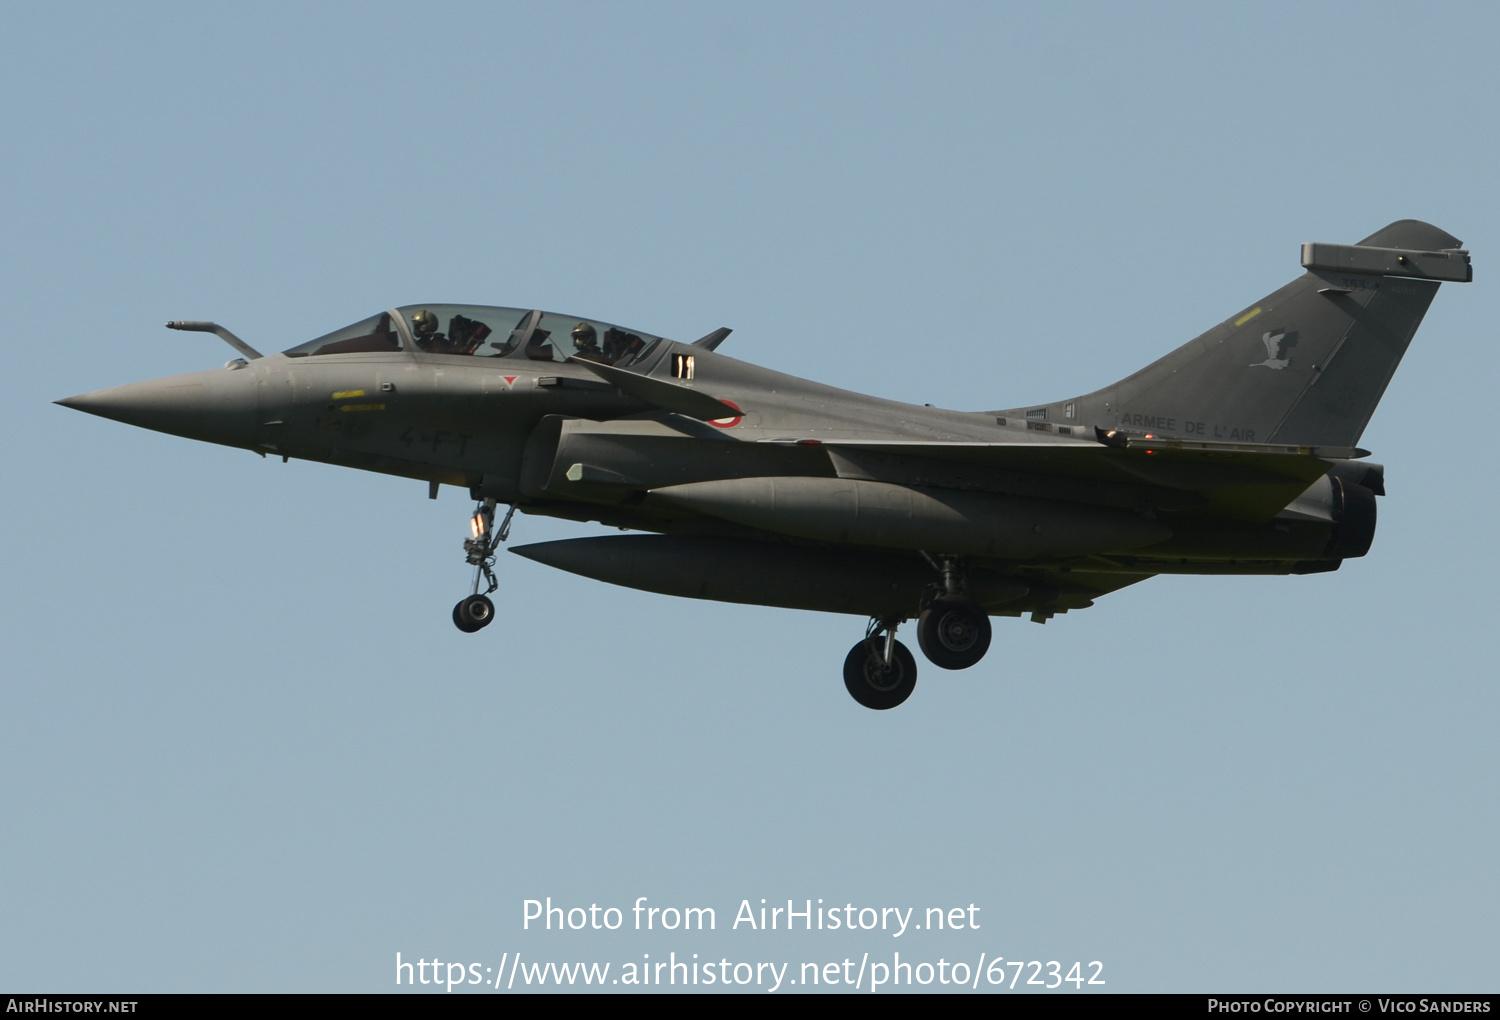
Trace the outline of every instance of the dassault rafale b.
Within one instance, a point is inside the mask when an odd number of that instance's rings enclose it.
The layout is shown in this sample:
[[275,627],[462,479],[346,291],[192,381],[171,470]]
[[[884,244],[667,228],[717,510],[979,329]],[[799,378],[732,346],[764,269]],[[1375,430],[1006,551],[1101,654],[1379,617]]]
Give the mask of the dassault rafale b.
[[464,548],[475,575],[471,591],[452,611],[459,630],[476,633],[496,618],[494,557],[517,509],[633,532],[520,546],[510,550],[543,564],[628,587],[686,597],[852,614],[870,619],[844,663],[845,686],[860,704],[882,710],[904,702],[916,682],[915,658],[895,637],[898,625],[914,618],[921,651],[941,669],[962,669],[978,664],[991,643],[991,616],[1050,618],[1157,574],[1302,574],[1333,570],[1371,547],[1384,471],[1355,446],[1442,281],[1471,281],[1470,259],[1458,239],[1427,223],[1403,219],[1353,245],[1304,243],[1301,276],[1129,377],[1089,393],[994,411],[959,412],[868,397],[748,364],[717,352],[728,328],[686,344],[588,318],[521,308],[436,304],[399,306],[268,357],[213,322],[174,321],[173,329],[215,332],[243,355],[217,369],[107,389],[58,401],[68,407],[158,431],[255,451],[370,470],[467,489],[477,504]]

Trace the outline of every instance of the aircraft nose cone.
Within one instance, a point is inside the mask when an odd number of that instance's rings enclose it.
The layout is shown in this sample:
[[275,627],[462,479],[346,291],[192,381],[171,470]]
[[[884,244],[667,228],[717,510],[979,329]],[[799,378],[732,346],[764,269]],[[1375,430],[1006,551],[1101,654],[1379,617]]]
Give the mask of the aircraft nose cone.
[[[55,401],[59,405],[144,428],[190,438],[246,447],[252,442],[255,410],[255,385],[248,372],[211,372],[164,378],[104,389]],[[234,380],[228,376],[245,376]]]
[[174,380],[155,380],[105,389],[56,401],[63,406],[149,429],[175,433],[196,433],[202,430],[206,407],[204,388],[200,382],[181,382]]

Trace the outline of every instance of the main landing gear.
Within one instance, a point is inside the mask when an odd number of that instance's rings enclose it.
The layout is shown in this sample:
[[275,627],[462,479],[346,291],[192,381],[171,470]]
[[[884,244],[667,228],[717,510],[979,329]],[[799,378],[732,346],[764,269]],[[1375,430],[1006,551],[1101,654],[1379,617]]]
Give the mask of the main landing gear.
[[[932,664],[948,670],[966,669],[978,663],[987,652],[993,636],[989,619],[983,608],[964,594],[963,578],[955,558],[928,559],[941,575],[941,582],[930,588],[917,622],[918,644]],[[883,710],[896,707],[905,701],[915,687],[916,664],[912,654],[894,637],[900,618],[871,619],[865,639],[852,648],[844,664],[844,680],[849,693],[864,707]]]
[[858,703],[868,708],[882,710],[896,707],[908,698],[915,686],[917,670],[914,658],[908,649],[894,638],[899,619],[871,619],[865,639],[854,646],[846,658],[843,671],[846,688]]
[[988,650],[992,635],[989,617],[978,604],[964,595],[965,578],[957,559],[951,556],[934,558],[923,553],[940,574],[940,581],[929,593],[918,619],[918,638],[921,649],[933,664],[945,669],[955,670],[968,668],[978,663]]
[[[511,506],[497,531],[494,526],[495,500],[491,498],[480,502],[471,519],[471,537],[464,542],[467,563],[475,567],[472,593],[454,606],[452,616],[454,624],[465,633],[476,632],[492,622],[495,615],[495,607],[488,596],[498,589],[498,582],[493,571],[496,550],[499,544],[508,538],[515,507]],[[489,584],[484,594],[479,590],[481,578]]]
[[983,609],[970,600],[961,596],[942,596],[932,601],[919,615],[917,629],[919,645],[926,656],[934,665],[951,670],[966,669],[978,663],[988,650],[992,635],[990,622]]

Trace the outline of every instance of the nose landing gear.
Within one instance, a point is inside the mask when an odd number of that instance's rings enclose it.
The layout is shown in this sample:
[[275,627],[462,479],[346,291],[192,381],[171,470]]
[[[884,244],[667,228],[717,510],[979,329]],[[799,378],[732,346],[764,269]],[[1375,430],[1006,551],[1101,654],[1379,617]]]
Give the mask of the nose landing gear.
[[[493,571],[497,546],[508,538],[515,507],[511,506],[498,529],[494,528],[495,499],[490,498],[480,503],[471,519],[471,537],[464,542],[467,563],[475,567],[472,593],[455,605],[452,615],[454,624],[465,633],[475,633],[493,621],[495,614],[494,606],[488,595],[497,590],[498,582]],[[489,584],[484,594],[479,590],[481,578]]]
[[915,686],[917,670],[914,658],[907,648],[895,639],[895,631],[900,621],[893,618],[871,620],[865,639],[854,646],[846,658],[843,671],[846,688],[858,703],[868,708],[882,710],[893,708],[903,703],[911,694]]

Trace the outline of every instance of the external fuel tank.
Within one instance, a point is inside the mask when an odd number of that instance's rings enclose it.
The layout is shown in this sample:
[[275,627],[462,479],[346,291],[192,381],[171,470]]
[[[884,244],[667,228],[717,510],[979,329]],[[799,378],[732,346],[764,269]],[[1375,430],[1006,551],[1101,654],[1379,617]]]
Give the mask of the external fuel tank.
[[794,476],[741,478],[691,483],[652,489],[648,499],[758,529],[821,542],[1008,559],[1031,559],[1115,552],[1148,546],[1171,538],[1171,528],[1127,511],[1057,501],[950,490],[926,489],[868,480]]
[[[513,547],[510,552],[572,573],[636,589],[684,597],[878,617],[915,615],[924,592],[938,576],[920,555],[841,550],[723,538],[695,536],[631,535],[573,539]],[[966,594],[987,609],[999,607],[1032,593],[1028,583],[978,569],[970,573]]]

